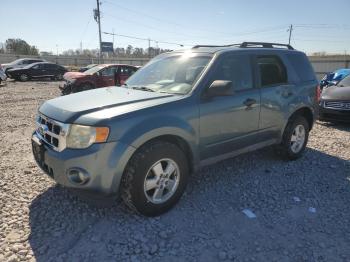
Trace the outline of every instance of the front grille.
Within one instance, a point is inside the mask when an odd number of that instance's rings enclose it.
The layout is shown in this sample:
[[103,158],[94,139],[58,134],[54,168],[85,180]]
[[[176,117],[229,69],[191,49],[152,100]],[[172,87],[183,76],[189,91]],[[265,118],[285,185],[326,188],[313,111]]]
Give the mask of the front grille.
[[325,101],[325,108],[340,110],[350,110],[350,101]]
[[68,132],[69,126],[70,125],[66,124],[56,121],[45,116],[40,114],[37,118],[37,128],[36,132],[45,143],[51,146],[54,150],[59,151],[61,151],[65,149],[66,145],[66,137]]

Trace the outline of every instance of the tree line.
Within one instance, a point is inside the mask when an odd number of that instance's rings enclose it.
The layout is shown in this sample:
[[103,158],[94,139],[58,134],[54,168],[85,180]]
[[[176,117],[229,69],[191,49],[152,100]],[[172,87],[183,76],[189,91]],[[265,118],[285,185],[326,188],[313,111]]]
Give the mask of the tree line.
[[[52,52],[40,51],[36,46],[28,44],[25,40],[19,39],[11,39],[6,39],[5,43],[0,43],[0,53],[7,53],[19,55],[33,55],[37,56],[42,55],[56,55]],[[131,44],[126,47],[118,47],[114,48],[114,52],[103,53],[103,57],[129,57],[142,58],[153,57],[161,53],[167,52],[172,50],[152,47],[148,48],[137,47],[133,47]],[[69,49],[62,52],[61,51],[61,55],[68,56],[77,56],[98,57],[99,53],[99,49]]]

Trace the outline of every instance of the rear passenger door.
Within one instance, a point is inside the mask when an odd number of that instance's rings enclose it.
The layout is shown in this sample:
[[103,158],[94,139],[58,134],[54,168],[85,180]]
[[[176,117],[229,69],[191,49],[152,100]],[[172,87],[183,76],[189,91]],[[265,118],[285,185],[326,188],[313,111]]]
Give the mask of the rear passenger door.
[[56,68],[57,68],[55,64],[47,64],[45,65],[47,69],[46,68],[47,72],[46,70],[46,75],[51,76],[55,76],[56,72]]
[[259,129],[261,130],[261,137],[265,139],[274,139],[279,137],[281,130],[285,123],[285,114],[288,114],[289,104],[295,95],[295,83],[293,83],[292,78],[288,73],[285,58],[276,54],[261,55],[256,56],[255,63],[261,91],[261,108]]
[[256,86],[254,80],[250,55],[236,54],[224,54],[217,62],[208,87],[214,80],[225,80],[232,81],[233,94],[228,96],[220,96],[208,98],[205,97],[205,89],[202,95],[200,106],[200,156],[202,160],[213,157],[226,154],[257,143],[257,134],[259,126],[260,100],[260,95],[259,90]]
[[30,69],[30,73],[32,77],[39,77],[46,73],[45,69],[43,68],[43,64],[37,64],[33,66]]

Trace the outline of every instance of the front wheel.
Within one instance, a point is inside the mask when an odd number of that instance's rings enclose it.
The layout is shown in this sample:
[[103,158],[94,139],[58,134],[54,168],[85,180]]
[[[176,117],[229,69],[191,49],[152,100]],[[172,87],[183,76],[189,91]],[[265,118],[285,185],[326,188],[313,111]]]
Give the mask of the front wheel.
[[20,81],[24,82],[29,80],[29,76],[27,74],[23,73],[24,74],[21,74],[19,78],[20,78]]
[[287,125],[284,132],[283,137],[281,144],[276,147],[277,153],[283,157],[288,160],[295,160],[301,157],[305,150],[308,140],[310,128],[308,123],[306,119],[302,116],[296,116],[291,119]]
[[147,216],[157,216],[167,211],[175,205],[181,197],[185,189],[189,172],[188,162],[183,151],[175,145],[167,142],[158,141],[145,145],[137,151],[128,164],[123,175],[121,193],[122,198],[128,207],[135,211]]

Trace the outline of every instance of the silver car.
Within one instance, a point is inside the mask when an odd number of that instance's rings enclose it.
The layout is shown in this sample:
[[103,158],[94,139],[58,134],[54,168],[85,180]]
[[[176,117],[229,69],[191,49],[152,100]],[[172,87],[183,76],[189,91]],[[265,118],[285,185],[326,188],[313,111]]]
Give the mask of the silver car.
[[7,73],[7,70],[11,69],[22,68],[34,63],[41,62],[46,62],[45,60],[36,58],[25,58],[21,59],[18,59],[10,63],[2,64],[1,67],[2,67],[4,72]]

